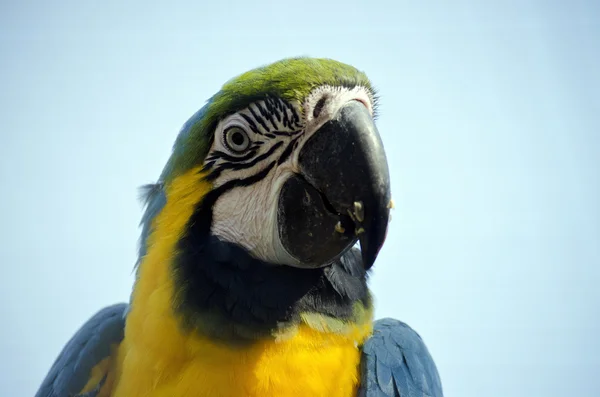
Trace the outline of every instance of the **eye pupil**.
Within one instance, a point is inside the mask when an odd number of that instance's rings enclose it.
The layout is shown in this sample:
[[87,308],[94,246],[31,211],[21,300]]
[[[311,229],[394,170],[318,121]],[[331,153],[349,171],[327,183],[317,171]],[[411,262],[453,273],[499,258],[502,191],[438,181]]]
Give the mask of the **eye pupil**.
[[237,131],[236,131],[232,134],[231,139],[232,143],[238,146],[239,146],[243,145],[245,141],[245,137],[244,136],[241,132]]

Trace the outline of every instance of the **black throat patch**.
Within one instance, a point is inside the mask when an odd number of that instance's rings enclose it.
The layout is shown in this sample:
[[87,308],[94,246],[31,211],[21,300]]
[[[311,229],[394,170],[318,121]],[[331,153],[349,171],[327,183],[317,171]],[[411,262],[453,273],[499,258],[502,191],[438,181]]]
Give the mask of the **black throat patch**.
[[178,244],[178,253],[173,265],[175,288],[174,304],[175,312],[180,314],[185,327],[210,337],[230,343],[247,344],[257,340],[272,337],[276,332],[298,323],[300,319],[300,313],[317,313],[348,321],[353,320],[355,303],[361,302],[365,308],[370,306],[370,299],[359,249],[351,249],[329,267],[311,269],[302,269],[267,263],[253,257],[239,245],[223,241],[210,233],[213,205],[221,194],[239,186],[246,186],[263,179],[276,164],[272,163],[261,172],[249,178],[229,181],[208,193],[196,207]]

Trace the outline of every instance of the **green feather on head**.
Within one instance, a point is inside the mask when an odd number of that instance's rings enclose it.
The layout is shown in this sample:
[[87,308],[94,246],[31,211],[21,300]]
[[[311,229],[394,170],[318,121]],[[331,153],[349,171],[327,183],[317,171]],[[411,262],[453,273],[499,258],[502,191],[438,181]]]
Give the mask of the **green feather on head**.
[[322,85],[349,87],[363,86],[373,93],[374,91],[369,80],[364,73],[349,65],[330,59],[299,57],[286,59],[243,73],[224,84],[221,90],[208,100],[206,105],[201,109],[184,125],[173,147],[173,153],[162,174],[161,180],[167,183],[177,176],[195,166],[202,164],[212,142],[212,134],[219,120],[247,106],[254,101],[262,99],[268,96],[280,98],[289,102],[301,103],[310,93],[315,88]]

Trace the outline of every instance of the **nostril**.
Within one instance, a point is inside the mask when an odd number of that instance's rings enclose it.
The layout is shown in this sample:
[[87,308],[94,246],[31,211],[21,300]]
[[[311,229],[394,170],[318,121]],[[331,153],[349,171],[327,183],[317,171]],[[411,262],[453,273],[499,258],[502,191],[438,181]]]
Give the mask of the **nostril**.
[[313,110],[313,117],[316,118],[319,116],[323,109],[328,98],[328,96],[327,95],[323,95],[317,102]]

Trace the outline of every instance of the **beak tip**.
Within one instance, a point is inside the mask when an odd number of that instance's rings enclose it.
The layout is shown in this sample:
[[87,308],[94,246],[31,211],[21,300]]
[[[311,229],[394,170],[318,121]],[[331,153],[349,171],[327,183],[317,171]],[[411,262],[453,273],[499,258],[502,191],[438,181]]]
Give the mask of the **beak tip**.
[[373,265],[376,259],[378,252],[378,250],[374,250],[367,248],[361,239],[361,252],[362,256],[363,266],[365,270],[369,270]]
[[364,269],[368,270],[372,267],[387,237],[388,225],[388,219],[386,218],[382,223],[381,228],[375,228],[375,230],[361,234],[359,239]]

